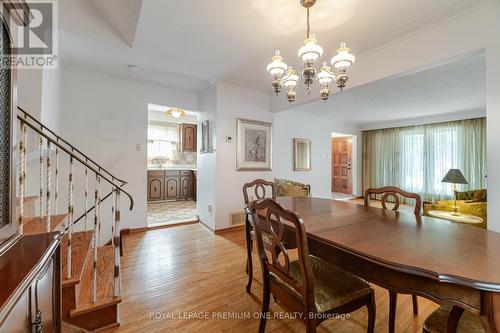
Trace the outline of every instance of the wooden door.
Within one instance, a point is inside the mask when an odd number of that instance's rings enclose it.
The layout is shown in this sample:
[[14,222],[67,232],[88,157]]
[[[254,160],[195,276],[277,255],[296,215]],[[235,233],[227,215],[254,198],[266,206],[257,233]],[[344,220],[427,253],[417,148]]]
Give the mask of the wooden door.
[[341,137],[332,139],[332,192],[337,192],[349,194],[352,194],[352,137]]
[[180,186],[179,185],[179,180],[181,180],[177,177],[174,178],[172,177],[168,178],[166,178],[165,185],[166,188],[165,193],[166,193],[165,198],[168,199],[177,199],[179,196],[179,190]]
[[163,198],[163,176],[159,177],[148,177],[148,201],[153,201],[162,200]]

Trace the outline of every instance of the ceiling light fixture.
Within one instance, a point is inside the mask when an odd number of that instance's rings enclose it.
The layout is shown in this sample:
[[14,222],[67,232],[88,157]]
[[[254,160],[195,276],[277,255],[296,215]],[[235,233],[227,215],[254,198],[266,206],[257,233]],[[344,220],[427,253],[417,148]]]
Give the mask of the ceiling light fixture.
[[315,34],[310,32],[310,9],[316,2],[316,0],[300,0],[301,5],[307,9],[307,23],[306,38],[302,47],[298,51],[298,55],[304,63],[301,75],[295,70],[285,64],[279,50],[276,51],[271,63],[267,66],[267,70],[273,77],[272,86],[276,95],[281,93],[283,86],[286,87],[287,98],[290,104],[294,102],[296,97],[295,89],[300,79],[303,79],[308,95],[311,91],[311,86],[316,79],[321,86],[320,97],[324,101],[328,100],[331,93],[330,84],[336,80],[337,87],[342,91],[345,87],[348,80],[347,70],[355,61],[355,56],[349,53],[350,49],[346,47],[345,43],[342,43],[335,56],[331,60],[331,68],[325,61],[318,74],[315,63],[323,54],[323,49],[318,43]]
[[179,108],[172,108],[174,109],[169,109],[166,113],[167,116],[171,116],[175,118],[179,118],[185,115],[186,115],[186,111],[183,110]]

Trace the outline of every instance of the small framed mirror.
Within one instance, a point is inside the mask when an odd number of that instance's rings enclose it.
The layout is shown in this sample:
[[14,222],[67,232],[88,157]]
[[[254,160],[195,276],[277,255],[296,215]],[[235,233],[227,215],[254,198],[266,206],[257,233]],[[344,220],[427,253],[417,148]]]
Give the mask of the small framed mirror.
[[311,141],[308,139],[303,139],[293,138],[294,156],[294,171],[311,171]]

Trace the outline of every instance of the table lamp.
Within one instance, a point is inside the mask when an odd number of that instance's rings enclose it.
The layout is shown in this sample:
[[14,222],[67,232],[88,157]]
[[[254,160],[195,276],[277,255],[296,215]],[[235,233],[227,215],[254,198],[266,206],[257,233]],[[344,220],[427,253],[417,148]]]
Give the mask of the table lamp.
[[461,215],[457,212],[458,208],[456,204],[456,194],[457,190],[456,188],[457,184],[468,184],[468,183],[464,176],[460,170],[461,169],[450,169],[442,180],[441,182],[448,183],[452,183],[453,185],[454,199],[454,211],[453,215],[457,216]]

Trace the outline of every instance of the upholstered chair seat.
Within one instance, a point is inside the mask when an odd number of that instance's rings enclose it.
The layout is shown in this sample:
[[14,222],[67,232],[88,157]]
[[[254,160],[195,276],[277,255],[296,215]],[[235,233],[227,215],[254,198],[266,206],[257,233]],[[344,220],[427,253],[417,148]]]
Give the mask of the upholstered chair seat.
[[[446,324],[447,320],[451,307],[449,306],[441,306],[430,315],[426,320],[424,324],[424,332],[429,333],[446,333]],[[479,316],[471,313],[467,311],[464,311],[460,319],[458,326],[457,333],[483,333],[485,332],[481,323]]]
[[[363,296],[368,295],[372,292],[370,285],[362,279],[339,268],[315,256],[309,255],[311,262],[314,275],[314,296],[317,312],[322,313],[341,306],[359,298]],[[289,273],[299,284],[303,281],[300,272],[299,260],[297,260],[290,263]],[[271,272],[270,277],[294,295],[300,299],[300,295],[286,283],[282,281],[275,275]]]

